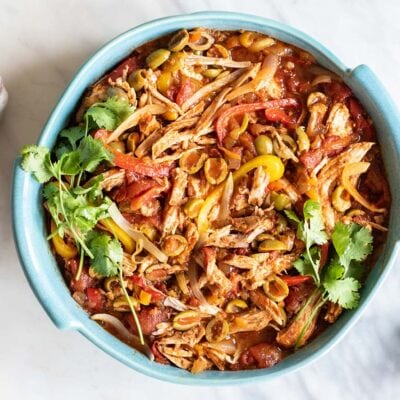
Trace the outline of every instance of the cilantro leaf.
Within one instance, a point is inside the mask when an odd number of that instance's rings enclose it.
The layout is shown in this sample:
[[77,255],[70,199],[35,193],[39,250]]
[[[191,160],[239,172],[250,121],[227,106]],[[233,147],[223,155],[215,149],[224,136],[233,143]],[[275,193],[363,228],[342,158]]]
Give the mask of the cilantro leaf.
[[72,176],[78,174],[80,171],[80,156],[79,152],[75,150],[70,152],[64,153],[59,161],[54,166],[60,175],[67,175]]
[[85,114],[85,118],[91,120],[100,128],[104,128],[110,131],[114,130],[118,124],[116,115],[112,111],[102,107],[93,105],[87,110]]
[[91,263],[91,266],[98,275],[107,277],[117,275],[119,265],[122,261],[123,257],[123,252],[121,244],[117,239],[113,238],[106,234],[94,231],[92,231],[88,236],[88,246],[94,257]]
[[324,226],[321,207],[317,201],[307,200],[304,204],[303,210],[304,218],[304,223],[299,225],[299,235],[306,244],[308,248],[312,246],[310,245],[316,244],[320,245],[326,243],[328,236],[324,230]]
[[119,97],[114,96],[114,97],[109,98],[103,103],[98,104],[98,105],[106,108],[114,113],[118,118],[119,122],[121,122],[127,118],[133,111],[133,107],[129,104],[129,102],[123,99],[117,98]]
[[77,142],[82,139],[85,135],[85,128],[78,126],[67,128],[62,130],[59,135],[59,138],[55,147],[54,151],[58,160],[62,157],[63,154],[77,149]]
[[86,111],[85,116],[86,119],[91,120],[100,128],[104,128],[110,131],[114,130],[119,125],[133,112],[133,107],[126,100],[115,97],[111,97],[104,102],[94,104]]
[[357,307],[359,302],[360,297],[359,290],[361,286],[359,282],[353,278],[348,277],[343,279],[327,279],[322,283],[326,291],[328,299],[333,302],[338,304],[342,307],[346,309],[352,309]]
[[111,153],[106,149],[100,140],[92,138],[91,136],[87,136],[82,139],[79,145],[77,152],[79,152],[80,161],[82,170],[89,172],[93,172],[99,164],[101,162],[105,160],[107,161],[111,161],[113,157]]
[[[317,277],[315,275],[315,271],[311,260],[307,252],[305,252],[292,264],[301,275],[308,275],[313,276],[315,281],[317,281]],[[315,246],[310,249],[310,255],[314,262],[318,264],[319,264],[320,256],[320,251],[318,247]]]
[[352,260],[359,261],[364,261],[372,251],[372,240],[373,240],[371,232],[366,228],[355,223],[347,224],[338,221],[335,226],[332,235],[332,241],[336,251],[339,256],[340,262],[347,270]]
[[41,183],[47,182],[49,180],[53,177],[53,173],[52,166],[50,158],[50,152],[48,148],[41,146],[33,145],[29,145],[24,147],[21,151],[22,158],[21,163],[21,167],[27,172],[31,172],[37,181]]
[[294,211],[290,210],[284,210],[284,212],[288,219],[293,221],[297,223],[298,223],[302,222],[300,220]]

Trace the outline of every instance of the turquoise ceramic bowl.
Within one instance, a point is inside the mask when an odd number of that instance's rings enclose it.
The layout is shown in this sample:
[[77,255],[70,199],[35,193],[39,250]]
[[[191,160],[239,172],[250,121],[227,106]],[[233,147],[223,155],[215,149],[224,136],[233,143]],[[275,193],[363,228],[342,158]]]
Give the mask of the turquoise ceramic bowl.
[[15,240],[21,262],[28,280],[39,301],[56,326],[63,330],[77,330],[101,349],[135,370],[155,378],[176,383],[195,385],[229,385],[247,382],[266,381],[304,366],[324,354],[340,340],[361,315],[394,263],[399,250],[400,224],[400,175],[397,170],[400,163],[400,116],[384,87],[369,68],[363,64],[354,69],[348,68],[320,43],[303,33],[281,23],[256,16],[224,12],[203,12],[194,14],[168,17],[143,24],[117,37],[101,48],[82,66],[68,86],[50,116],[38,141],[40,145],[52,147],[60,130],[66,125],[85,89],[126,56],[135,48],[148,41],[179,29],[201,26],[219,29],[233,30],[242,29],[259,31],[300,47],[313,54],[320,63],[343,78],[363,104],[376,124],[393,198],[388,239],[385,248],[362,291],[360,306],[354,311],[344,313],[338,321],[310,344],[270,369],[230,372],[209,371],[198,375],[192,375],[184,370],[151,362],[146,357],[119,341],[96,324],[87,315],[72,299],[49,248],[46,238],[41,197],[41,186],[16,164],[13,186],[13,220]]

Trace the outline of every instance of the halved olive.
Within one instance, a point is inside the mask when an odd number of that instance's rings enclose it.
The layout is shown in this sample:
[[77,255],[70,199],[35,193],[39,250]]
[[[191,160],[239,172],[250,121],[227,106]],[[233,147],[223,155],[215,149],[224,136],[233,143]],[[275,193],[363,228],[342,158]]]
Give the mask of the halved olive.
[[184,65],[185,54],[182,52],[177,52],[171,54],[168,60],[164,65],[163,68],[164,71],[175,72],[181,69]]
[[263,288],[266,295],[272,300],[278,302],[282,301],[289,295],[289,290],[288,286],[284,280],[274,274],[273,276],[269,277],[267,281],[264,283]]
[[129,102],[129,99],[127,93],[122,89],[118,87],[110,86],[109,88],[108,86],[107,93],[108,97],[115,97],[119,99],[120,100],[124,100],[128,102]]
[[279,211],[290,208],[291,204],[290,198],[286,195],[281,193],[273,192],[271,192],[271,200],[274,204],[274,208]]
[[207,78],[212,79],[216,78],[222,71],[222,69],[220,68],[208,68],[201,74]]
[[174,257],[180,254],[184,251],[187,246],[187,241],[183,236],[179,235],[169,235],[164,238],[163,242],[161,247],[163,251],[167,256]]
[[244,300],[240,299],[233,299],[235,300],[231,300],[226,306],[225,311],[228,313],[236,313],[244,310],[248,308],[248,306],[246,302]]
[[250,47],[254,41],[256,36],[256,33],[251,31],[244,31],[239,37],[239,41],[242,46],[246,48]]
[[107,292],[120,287],[119,277],[107,277],[104,281],[103,286],[104,288]]
[[177,330],[184,331],[192,328],[198,325],[200,321],[200,313],[196,311],[192,310],[186,310],[188,311],[183,311],[179,313],[174,317],[173,322],[173,328]]
[[178,52],[182,50],[187,44],[189,40],[189,35],[188,30],[184,29],[179,31],[174,35],[173,35],[168,44],[169,51],[170,50],[174,52]]
[[229,332],[229,326],[226,320],[216,317],[211,320],[207,325],[205,335],[207,341],[210,342],[219,342],[225,339]]
[[158,68],[160,66],[166,61],[167,61],[171,53],[169,50],[160,48],[154,51],[147,56],[146,61],[147,64],[150,68],[154,70]]
[[274,239],[269,239],[265,240],[259,245],[258,250],[262,252],[277,251],[283,251],[287,250],[287,248],[286,244],[281,241]]
[[200,153],[196,150],[188,150],[184,152],[179,161],[179,165],[181,169],[189,174],[194,174],[200,170],[203,166],[208,156],[204,153]]
[[133,71],[128,77],[128,82],[131,87],[137,92],[143,88],[146,83],[146,70],[144,69],[138,69],[140,70]]
[[224,181],[228,174],[228,167],[226,161],[222,158],[210,158],[206,160],[204,166],[204,170],[205,176],[207,180],[210,184],[216,185]]
[[[117,311],[125,312],[126,311],[130,311],[130,309],[128,301],[125,296],[118,296],[113,302],[113,309]],[[134,297],[130,296],[129,298],[132,304],[135,309],[139,307],[139,301]]]

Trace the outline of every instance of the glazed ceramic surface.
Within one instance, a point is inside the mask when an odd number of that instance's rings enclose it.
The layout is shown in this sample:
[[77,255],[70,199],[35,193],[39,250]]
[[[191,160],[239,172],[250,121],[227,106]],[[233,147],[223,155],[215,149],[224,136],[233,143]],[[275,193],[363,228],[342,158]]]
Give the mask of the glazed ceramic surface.
[[67,123],[86,88],[141,44],[181,28],[204,27],[233,30],[242,29],[259,31],[300,47],[314,55],[319,63],[341,76],[361,101],[373,119],[376,126],[393,198],[388,239],[385,248],[362,290],[361,303],[357,309],[343,314],[339,320],[311,343],[271,369],[234,372],[209,371],[198,375],[193,375],[180,369],[151,362],[144,356],[121,342],[94,323],[73,300],[57,266],[46,239],[41,196],[41,186],[31,177],[20,169],[16,160],[13,188],[13,223],[15,240],[21,263],[32,288],[43,307],[58,328],[77,330],[102,349],[131,368],[153,377],[175,383],[201,385],[229,385],[246,382],[271,379],[297,369],[314,360],[326,352],[341,339],[361,314],[391,268],[400,247],[398,240],[400,236],[400,176],[394,167],[400,165],[400,116],[381,83],[367,66],[361,65],[351,71],[329,51],[310,37],[286,25],[270,20],[250,15],[224,12],[202,12],[164,18],[141,25],[117,37],[100,49],[83,65],[69,85],[51,114],[38,141],[40,145],[53,147],[58,133]]

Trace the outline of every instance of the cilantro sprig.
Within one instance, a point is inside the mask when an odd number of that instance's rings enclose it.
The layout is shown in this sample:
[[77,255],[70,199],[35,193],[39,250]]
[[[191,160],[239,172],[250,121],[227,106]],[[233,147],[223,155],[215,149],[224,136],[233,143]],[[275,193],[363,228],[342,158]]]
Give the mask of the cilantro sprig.
[[318,289],[322,294],[321,306],[328,300],[346,309],[351,309],[358,306],[360,296],[359,291],[361,287],[360,281],[364,271],[361,262],[365,260],[372,251],[372,234],[368,229],[355,223],[345,224],[341,222],[336,223],[331,236],[333,246],[331,257],[328,263],[321,270],[320,265],[321,255],[320,246],[328,242],[328,236],[325,230],[320,203],[309,199],[304,205],[303,210],[304,220],[300,219],[293,211],[286,211],[286,216],[297,224],[297,237],[305,243],[306,251],[294,262],[294,266],[300,274],[312,276]]
[[63,238],[67,234],[74,239],[80,253],[80,260],[75,279],[79,281],[82,270],[85,256],[89,256],[91,267],[96,274],[103,277],[118,276],[121,287],[129,305],[138,329],[139,337],[143,345],[144,341],[141,327],[131,300],[126,290],[122,272],[123,250],[120,241],[106,233],[98,231],[94,228],[100,220],[109,217],[108,209],[112,203],[110,199],[103,195],[100,185],[102,179],[101,175],[91,179],[82,186],[81,181],[86,174],[94,172],[101,162],[112,162],[113,154],[105,147],[101,141],[88,135],[91,129],[103,128],[112,131],[120,124],[133,112],[133,108],[127,101],[112,97],[101,103],[94,103],[84,114],[85,127],[77,126],[64,129],[60,132],[56,145],[52,153],[47,147],[32,145],[26,146],[21,150],[21,166],[26,172],[30,172],[38,182],[45,184],[43,188],[43,196],[46,201],[46,206],[56,226],[56,230],[49,235],[49,239],[58,234]]
[[314,276],[313,277],[318,285],[320,282],[320,278],[318,270],[319,266],[320,254],[318,248],[314,245],[322,245],[328,241],[328,237],[324,229],[324,225],[320,203],[312,200],[309,200],[304,203],[303,211],[304,219],[302,222],[293,211],[286,211],[287,217],[297,223],[297,237],[305,243],[306,248],[306,252],[295,264],[295,268],[302,274]]

